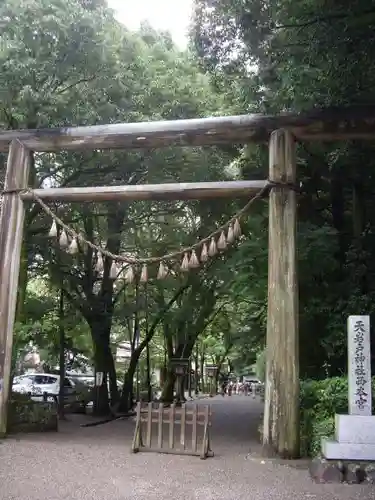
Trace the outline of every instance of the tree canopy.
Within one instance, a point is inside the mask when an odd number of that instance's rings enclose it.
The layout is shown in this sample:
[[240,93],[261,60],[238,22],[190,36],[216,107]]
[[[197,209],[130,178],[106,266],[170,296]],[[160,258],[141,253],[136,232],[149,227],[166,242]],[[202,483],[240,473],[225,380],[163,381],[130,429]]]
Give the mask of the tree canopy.
[[[226,95],[228,104],[238,111],[277,113],[284,111],[300,112],[323,106],[327,107],[374,103],[373,81],[374,75],[373,67],[375,7],[373,2],[354,1],[349,7],[341,2],[330,3],[317,1],[301,2],[252,0],[227,2],[220,0],[195,0],[195,16],[191,32],[191,44],[201,64],[211,75],[212,83]],[[298,145],[298,172],[302,188],[299,197],[299,219],[298,234],[299,256],[301,375],[318,376],[341,373],[346,368],[346,317],[351,314],[372,314],[373,306],[373,234],[373,145],[356,141],[343,143]],[[256,277],[244,281],[247,286],[246,296],[251,297],[261,281],[260,292],[265,292],[266,263],[263,238],[257,248],[254,240],[246,242],[241,249],[245,259],[257,272]],[[253,146],[242,151],[241,170],[244,177],[267,176],[267,153]],[[265,214],[258,220],[249,219],[249,226],[259,238]]]

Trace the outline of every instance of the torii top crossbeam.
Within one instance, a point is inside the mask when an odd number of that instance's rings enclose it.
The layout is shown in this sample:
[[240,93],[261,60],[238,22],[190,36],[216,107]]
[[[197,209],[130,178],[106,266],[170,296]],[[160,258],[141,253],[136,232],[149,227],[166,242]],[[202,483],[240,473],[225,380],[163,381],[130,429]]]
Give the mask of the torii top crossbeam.
[[259,142],[266,141],[273,130],[284,128],[289,129],[297,139],[330,141],[354,139],[373,139],[375,135],[375,105],[373,106],[359,106],[343,108],[332,108],[318,109],[307,113],[299,114],[286,113],[275,116],[253,114],[238,116],[203,118],[180,120],[141,122],[52,129],[16,130],[0,132],[0,151],[7,151],[12,140],[19,139],[29,150],[42,151],[113,149],[154,148],[173,145],[194,146]]

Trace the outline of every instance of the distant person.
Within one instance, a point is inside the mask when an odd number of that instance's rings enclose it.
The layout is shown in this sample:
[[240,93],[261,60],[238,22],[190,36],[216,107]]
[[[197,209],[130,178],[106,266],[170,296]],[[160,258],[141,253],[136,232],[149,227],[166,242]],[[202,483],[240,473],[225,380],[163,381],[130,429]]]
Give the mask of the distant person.
[[221,394],[224,398],[226,391],[226,382],[222,382],[221,385]]
[[228,386],[227,389],[228,396],[232,396],[233,386],[233,382],[231,381]]

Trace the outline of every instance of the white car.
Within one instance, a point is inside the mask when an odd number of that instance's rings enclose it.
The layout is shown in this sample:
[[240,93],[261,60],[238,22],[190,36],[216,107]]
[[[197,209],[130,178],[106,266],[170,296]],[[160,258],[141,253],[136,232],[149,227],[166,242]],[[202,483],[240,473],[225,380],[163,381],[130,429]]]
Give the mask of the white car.
[[[41,401],[42,397],[46,397],[48,401],[55,401],[55,397],[58,397],[60,388],[60,376],[58,375],[45,373],[32,373],[14,377],[12,391],[17,393],[26,394],[30,393],[31,399],[35,401]],[[64,397],[66,405],[73,405],[81,408],[85,408],[88,402],[88,391],[83,384],[78,383],[70,377],[64,377]]]

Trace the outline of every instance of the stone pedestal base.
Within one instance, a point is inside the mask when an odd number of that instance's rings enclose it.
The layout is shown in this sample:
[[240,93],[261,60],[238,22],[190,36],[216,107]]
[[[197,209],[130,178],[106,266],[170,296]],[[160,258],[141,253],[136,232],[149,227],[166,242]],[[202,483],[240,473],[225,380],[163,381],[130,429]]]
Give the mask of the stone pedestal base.
[[375,445],[372,444],[342,443],[332,440],[322,440],[322,453],[324,457],[328,459],[345,460],[356,460],[375,461]]
[[322,439],[322,454],[326,459],[341,460],[375,461],[375,416],[341,415],[336,415],[335,424],[335,440]]
[[371,445],[375,445],[375,416],[345,415],[335,415],[335,437],[338,442],[343,443],[347,443]]
[[323,458],[316,458],[311,463],[309,468],[310,474],[313,480],[318,483],[336,483],[359,484],[364,483],[371,484],[375,484],[375,462],[355,462],[335,460],[327,460]]

